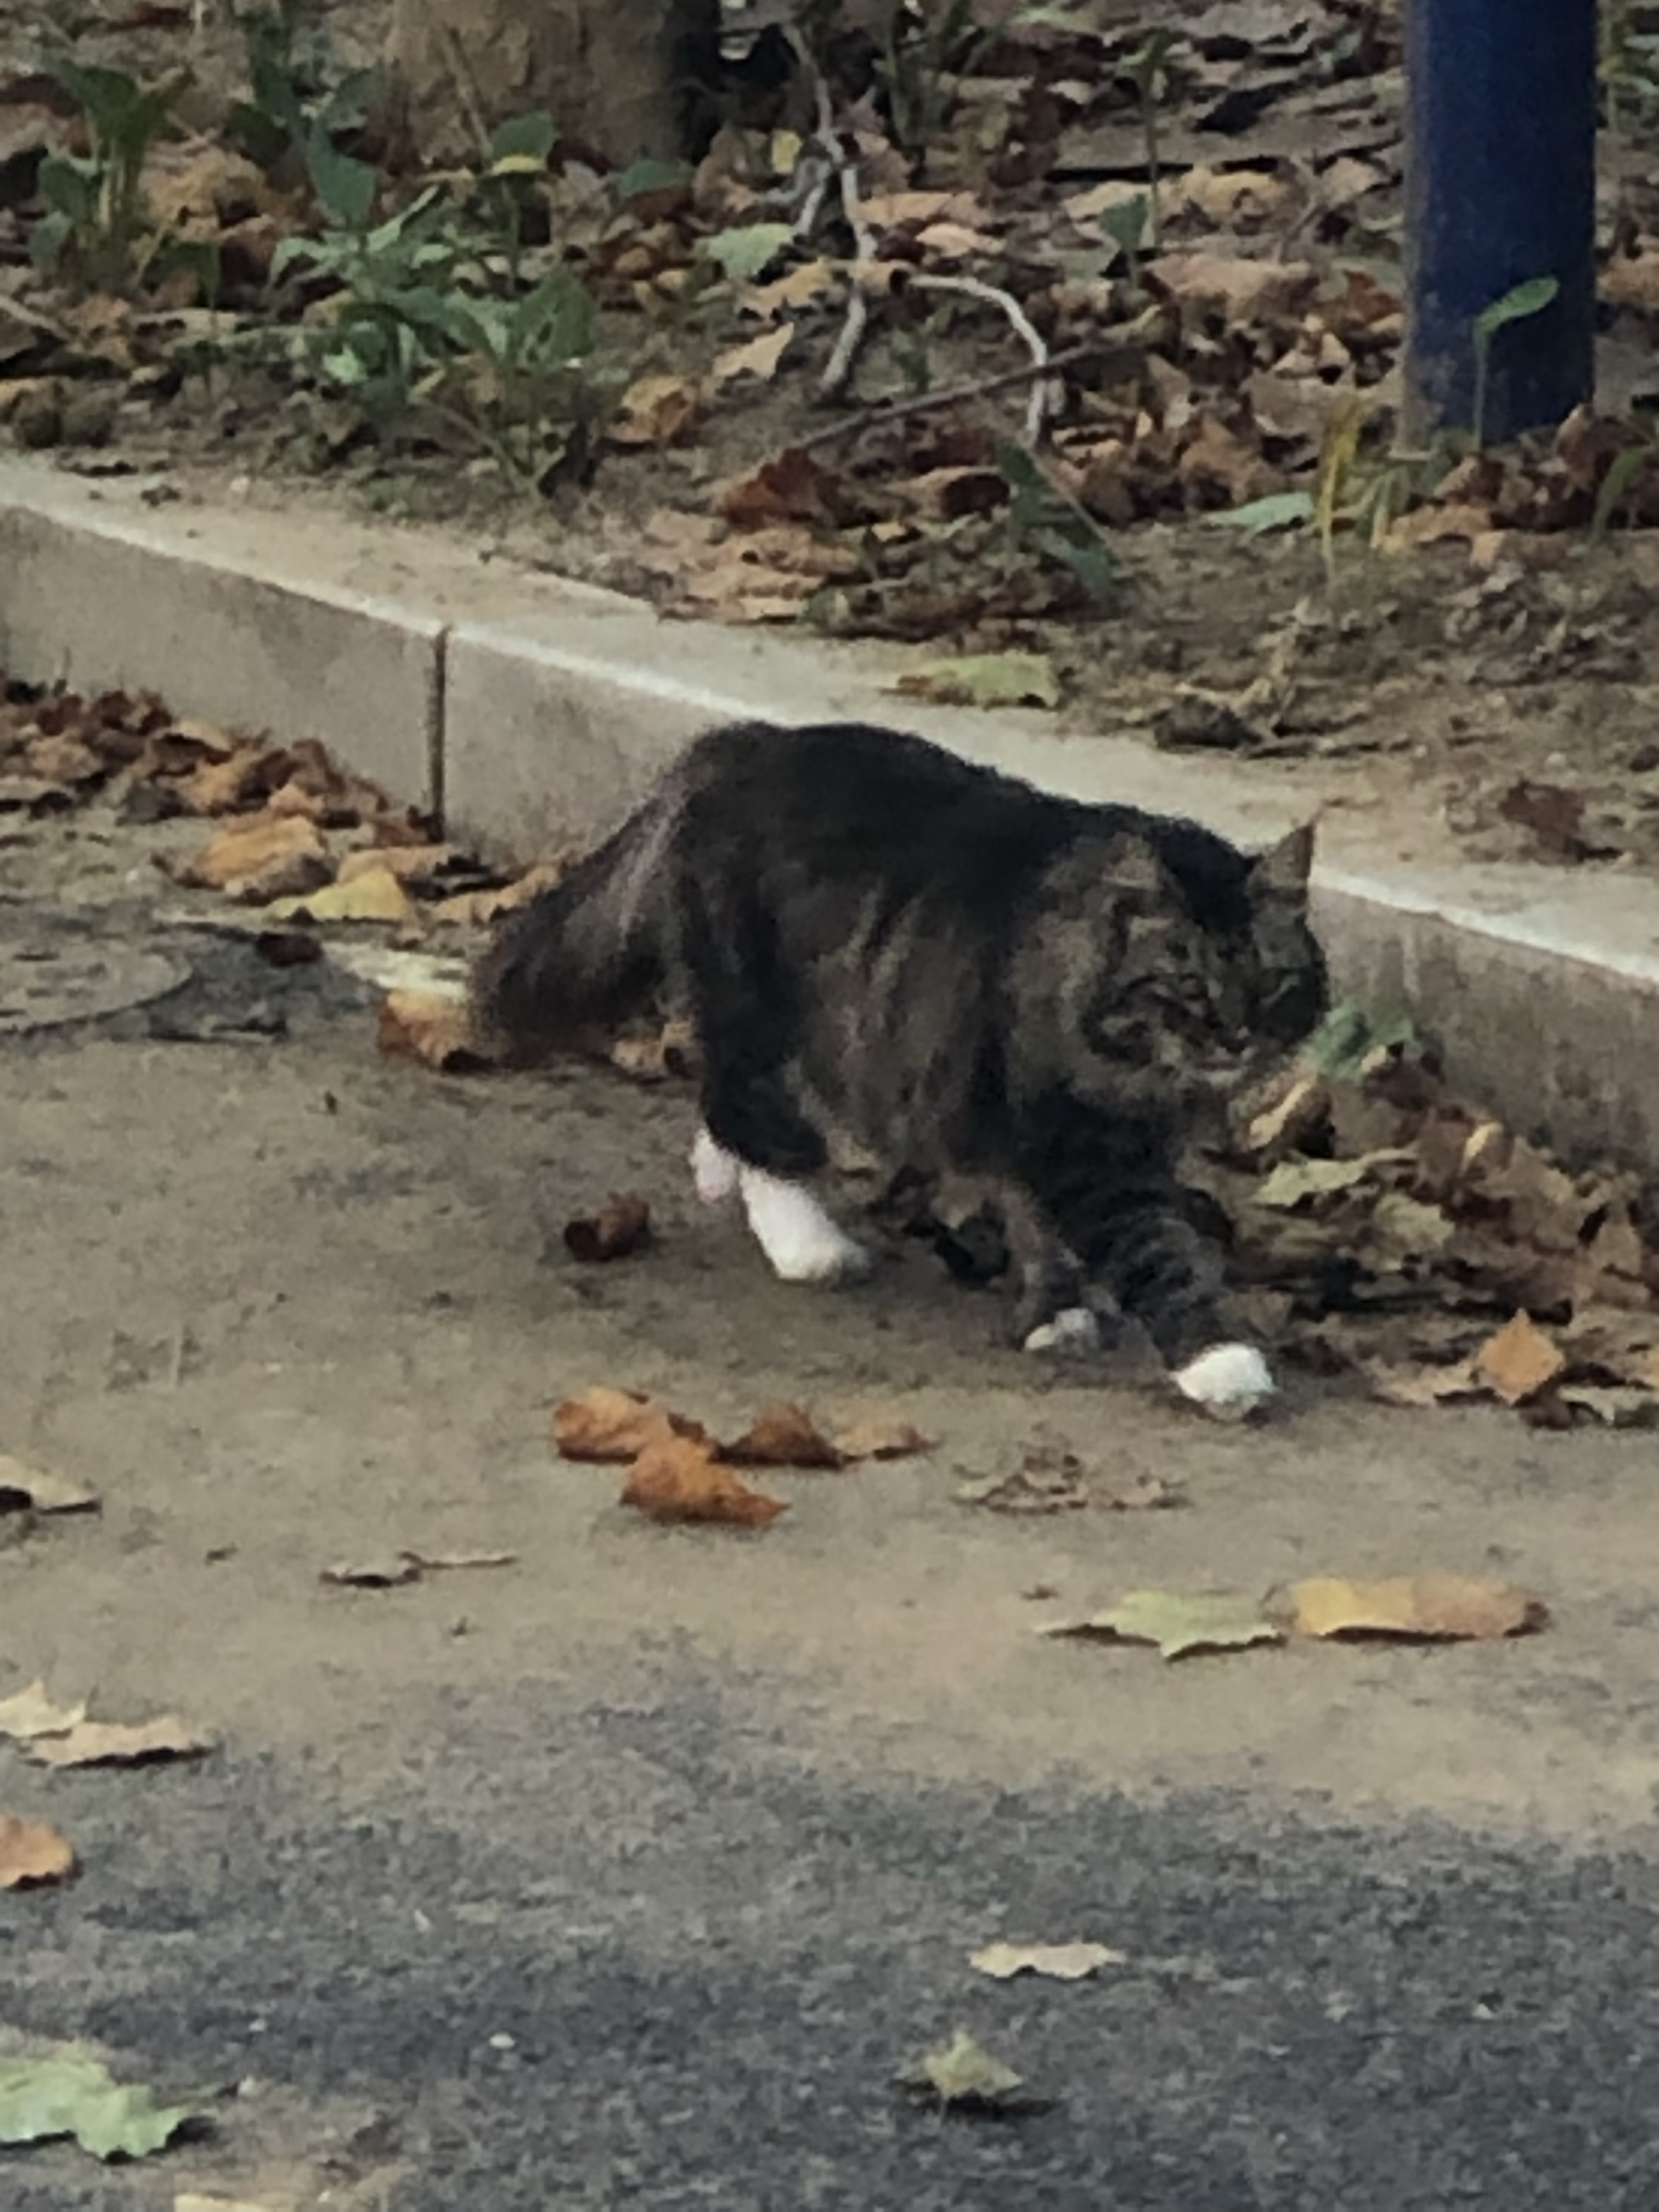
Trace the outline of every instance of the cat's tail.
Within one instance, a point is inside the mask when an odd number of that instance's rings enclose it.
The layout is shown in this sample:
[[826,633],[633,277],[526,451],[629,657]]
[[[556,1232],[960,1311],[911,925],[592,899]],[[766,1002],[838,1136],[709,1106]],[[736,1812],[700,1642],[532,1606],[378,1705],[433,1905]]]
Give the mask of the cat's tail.
[[504,920],[473,973],[473,1008],[477,1031],[498,1056],[521,1066],[645,1009],[670,977],[671,915],[670,852],[682,796],[671,782],[641,806],[611,838],[576,864],[559,883]]

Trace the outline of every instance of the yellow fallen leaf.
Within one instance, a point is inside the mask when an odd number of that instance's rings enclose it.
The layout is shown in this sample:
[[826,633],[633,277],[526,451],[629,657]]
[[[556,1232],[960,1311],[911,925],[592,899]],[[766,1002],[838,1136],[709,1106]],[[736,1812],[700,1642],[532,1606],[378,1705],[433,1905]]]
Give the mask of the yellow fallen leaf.
[[1488,1578],[1431,1573],[1358,1582],[1334,1577],[1300,1580],[1269,1598],[1268,1610],[1294,1633],[1317,1638],[1346,1636],[1392,1637],[1414,1640],[1495,1640],[1541,1627],[1547,1619],[1547,1608],[1540,1595],[1522,1587]]
[[1565,1353],[1522,1310],[1486,1342],[1474,1358],[1473,1370],[1475,1379],[1511,1407],[1534,1395],[1563,1372],[1566,1364]]
[[273,920],[304,919],[314,921],[403,923],[413,920],[419,911],[392,870],[381,863],[344,882],[334,882],[313,892],[274,900],[264,909]]

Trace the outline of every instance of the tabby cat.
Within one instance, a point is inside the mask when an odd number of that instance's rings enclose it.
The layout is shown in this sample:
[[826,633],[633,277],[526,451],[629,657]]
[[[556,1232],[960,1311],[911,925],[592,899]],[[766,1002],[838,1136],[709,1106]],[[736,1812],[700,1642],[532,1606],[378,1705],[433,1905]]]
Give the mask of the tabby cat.
[[699,1194],[711,1204],[736,1200],[779,1277],[818,1283],[857,1273],[866,1256],[808,1186],[836,1137],[892,1166],[982,1184],[996,1196],[1014,1267],[1017,1338],[1030,1349],[1085,1348],[1144,1331],[1186,1395],[1218,1411],[1242,1411],[1272,1393],[1271,1374],[1231,1312],[1221,1251],[1189,1216],[1176,1165],[1199,1115],[1308,1034],[1325,1007],[1324,965],[1306,921],[1310,828],[1254,860],[1194,823],[1046,795],[907,735],[851,723],[793,729],[744,723],[697,738],[629,821],[557,884],[507,920],[479,966],[475,997],[483,1023],[511,1059],[528,1060],[666,995],[694,1017],[705,1068],[692,1164]]

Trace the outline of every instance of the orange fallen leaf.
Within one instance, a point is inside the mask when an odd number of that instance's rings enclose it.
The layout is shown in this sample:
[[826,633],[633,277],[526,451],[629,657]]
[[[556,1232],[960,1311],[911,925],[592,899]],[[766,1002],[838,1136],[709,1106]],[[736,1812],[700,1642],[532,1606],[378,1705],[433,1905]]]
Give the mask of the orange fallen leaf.
[[489,1057],[474,1037],[469,1003],[463,998],[406,989],[394,989],[382,1003],[378,1018],[377,1045],[384,1054],[411,1057],[442,1072],[463,1072],[487,1066]]
[[709,1440],[689,1436],[671,1436],[647,1446],[635,1459],[621,1494],[621,1502],[665,1522],[701,1522],[760,1528],[765,1527],[787,1509],[784,1503],[752,1490],[715,1457]]
[[1313,1577],[1297,1582],[1268,1600],[1268,1611],[1295,1633],[1313,1637],[1390,1637],[1414,1640],[1496,1640],[1541,1627],[1548,1618],[1545,1601],[1533,1591],[1490,1578],[1431,1574],[1357,1582],[1338,1577]]
[[1474,1357],[1474,1377],[1512,1407],[1535,1395],[1562,1373],[1566,1364],[1565,1355],[1524,1311],[1519,1312],[1483,1345]]
[[844,1454],[819,1431],[804,1408],[792,1403],[781,1402],[764,1407],[750,1425],[738,1439],[720,1448],[720,1458],[732,1465],[833,1468],[843,1464]]
[[64,1838],[50,1826],[0,1813],[0,1891],[62,1881],[76,1869],[76,1852]]
[[560,1402],[553,1414],[553,1439],[560,1455],[572,1461],[605,1463],[631,1461],[649,1446],[678,1437],[702,1443],[710,1441],[701,1424],[674,1413],[646,1395],[595,1385],[581,1397]]
[[62,1735],[34,1737],[28,1745],[32,1755],[39,1761],[53,1766],[73,1767],[102,1765],[131,1765],[201,1757],[212,1748],[211,1741],[170,1715],[138,1725],[82,1721]]
[[576,1260],[593,1264],[627,1257],[639,1250],[650,1237],[650,1212],[647,1202],[635,1193],[614,1194],[592,1214],[575,1218],[566,1224],[562,1236],[567,1248]]
[[332,869],[327,849],[315,823],[302,817],[262,813],[233,820],[193,856],[170,865],[168,870],[182,885],[223,891],[232,897],[260,903],[293,893],[302,893],[327,883]]

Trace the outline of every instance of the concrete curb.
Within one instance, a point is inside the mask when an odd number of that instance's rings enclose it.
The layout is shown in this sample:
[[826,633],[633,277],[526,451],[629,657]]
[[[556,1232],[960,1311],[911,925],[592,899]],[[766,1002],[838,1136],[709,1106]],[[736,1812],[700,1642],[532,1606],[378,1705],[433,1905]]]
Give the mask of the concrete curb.
[[[286,737],[319,736],[349,766],[446,817],[453,834],[524,853],[595,834],[615,823],[691,733],[720,719],[848,716],[903,723],[969,757],[1083,799],[1116,798],[1196,818],[1249,843],[1274,836],[1320,800],[1320,770],[1164,756],[1132,738],[1058,734],[1048,717],[929,708],[890,695],[902,652],[664,621],[635,601],[512,566],[434,533],[298,514],[162,505],[142,477],[88,483],[28,462],[0,461],[0,667],[27,680],[158,690],[177,710]],[[1366,822],[1332,815],[1322,827],[1316,909],[1340,989],[1372,1005],[1405,1005],[1443,1050],[1451,1076],[1529,1133],[1650,1172],[1659,1170],[1659,885],[1630,875],[1451,863],[1378,865]]]

